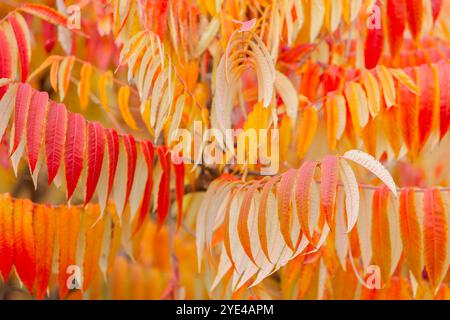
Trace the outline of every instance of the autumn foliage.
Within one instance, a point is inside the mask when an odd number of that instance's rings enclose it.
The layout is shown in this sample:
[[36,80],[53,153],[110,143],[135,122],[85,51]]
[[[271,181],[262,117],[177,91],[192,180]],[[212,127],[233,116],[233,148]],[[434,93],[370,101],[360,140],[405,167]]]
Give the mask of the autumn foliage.
[[[12,1],[0,4],[0,294],[0,298],[73,299],[448,299],[450,295],[450,166],[447,159],[450,155],[450,42],[450,0],[206,0]],[[231,142],[220,140],[231,131]]]

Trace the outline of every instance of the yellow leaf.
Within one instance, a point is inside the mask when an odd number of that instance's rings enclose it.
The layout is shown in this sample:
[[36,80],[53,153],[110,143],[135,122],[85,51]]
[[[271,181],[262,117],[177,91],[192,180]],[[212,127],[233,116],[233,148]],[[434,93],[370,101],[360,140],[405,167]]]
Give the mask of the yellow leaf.
[[420,94],[420,89],[416,83],[401,69],[389,69],[390,73],[400,82],[407,87],[408,87],[409,90],[418,95]]
[[365,72],[362,77],[362,83],[366,92],[368,101],[368,105],[371,116],[374,117],[378,114],[381,108],[381,96],[380,89],[376,80],[374,76],[369,72]]
[[64,58],[64,60],[62,61],[59,69],[57,78],[60,101],[63,101],[69,87],[71,74],[73,66],[75,59],[72,55],[68,57]]
[[369,111],[366,96],[360,84],[353,82],[349,82],[345,89],[345,95],[348,105],[354,129],[357,134],[364,128],[367,123],[369,119]]
[[85,63],[82,67],[80,73],[80,80],[78,88],[78,93],[80,100],[80,105],[83,111],[84,110],[85,110],[89,102],[90,82],[91,82],[92,70],[92,65],[89,63]]
[[121,113],[123,119],[128,126],[134,130],[138,130],[138,128],[134,119],[131,113],[130,112],[129,107],[130,87],[128,86],[123,86],[119,89],[118,96],[118,101],[119,109]]
[[389,108],[395,105],[396,105],[396,95],[395,86],[393,78],[391,74],[386,67],[380,65],[377,69],[383,91],[383,95],[387,106]]

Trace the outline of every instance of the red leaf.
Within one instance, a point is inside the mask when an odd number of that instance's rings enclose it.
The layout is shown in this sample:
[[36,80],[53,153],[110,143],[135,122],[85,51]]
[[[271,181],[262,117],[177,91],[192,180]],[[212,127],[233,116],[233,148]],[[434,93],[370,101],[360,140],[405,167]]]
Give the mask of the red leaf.
[[406,4],[407,18],[408,23],[411,34],[416,41],[418,40],[421,35],[422,28],[423,22],[424,9],[423,4],[423,0],[406,0]]
[[403,36],[406,24],[406,5],[405,0],[387,0],[387,30],[388,40],[392,58],[395,60],[397,58],[401,48],[403,44]]
[[136,142],[133,136],[131,135],[125,135],[127,136],[123,136],[124,143],[127,156],[127,182],[126,189],[125,204],[127,203],[129,198],[134,179],[135,171],[136,167],[137,153]]
[[21,25],[17,19],[14,15],[9,15],[9,21],[13,29],[15,36],[17,44],[20,63],[21,69],[21,75],[22,83],[26,81],[28,76],[30,59],[28,48],[28,45],[25,33]]
[[119,151],[119,138],[117,132],[113,129],[105,129],[105,133],[107,140],[108,148],[109,170],[108,183],[107,198],[108,200],[112,188],[117,167]]
[[47,160],[48,182],[49,186],[51,184],[57,174],[61,162],[67,125],[67,112],[65,106],[62,104],[52,102],[49,107],[46,124],[45,141],[46,156]]
[[450,127],[450,66],[448,62],[444,61],[440,61],[437,65],[438,66],[439,76],[440,98],[440,135],[442,139],[448,131]]
[[0,271],[3,277],[3,281],[6,283],[8,279],[13,263],[14,255],[14,240],[13,217],[13,211],[12,202],[11,198],[9,194],[0,195],[0,258]]
[[[177,161],[173,162],[175,177],[175,194],[177,202],[178,213],[178,217],[177,222],[178,227],[181,225],[182,217],[183,202],[184,192],[184,175],[185,171],[184,164],[181,153],[178,157]],[[174,163],[177,162],[179,163]]]
[[165,146],[160,146],[157,150],[159,158],[160,163],[163,171],[161,177],[158,193],[158,207],[157,211],[158,219],[158,230],[160,229],[164,222],[168,214],[170,199],[170,153]]
[[431,0],[432,11],[433,21],[436,21],[438,17],[442,7],[443,0]]
[[428,65],[424,64],[417,69],[419,82],[421,93],[419,99],[420,110],[419,111],[419,139],[420,149],[424,146],[429,137],[432,130],[434,121],[438,115],[435,109],[435,105],[438,101],[437,90],[439,89],[435,80],[437,76],[437,70]]
[[[0,54],[0,78],[11,78],[12,74],[12,70],[11,59],[12,59],[10,50],[7,38],[3,29],[1,27],[0,29],[0,49],[1,47]],[[2,98],[5,93],[7,89],[7,86],[2,86],[4,87],[0,87],[0,99]]]
[[26,140],[27,144],[27,154],[29,162],[31,172],[34,172],[41,148],[42,144],[42,140],[44,129],[44,122],[45,114],[48,103],[48,93],[35,91],[31,98],[30,107],[29,107],[27,123],[27,136]]
[[14,136],[14,142],[12,150],[11,155],[15,152],[21,141],[23,132],[26,125],[26,121],[32,93],[31,85],[27,84],[20,83],[18,88],[15,105],[14,116],[14,125],[15,129]]
[[[367,34],[365,46],[365,68],[370,69],[376,67],[381,56],[383,49],[383,30],[384,29],[380,28],[373,27],[368,29]],[[375,3],[379,7],[381,7],[379,0]]]
[[338,182],[338,158],[335,156],[326,156],[322,162],[322,170],[320,192],[320,206],[322,214],[325,216],[327,222],[331,229],[333,229],[334,213],[337,186]]
[[102,163],[104,155],[105,139],[104,131],[102,126],[98,123],[94,122],[95,123],[88,123],[88,168],[86,188],[85,204],[90,201],[95,191],[101,171],[102,167]]
[[157,15],[157,26],[156,35],[157,33],[162,40],[164,37],[165,30],[167,17],[168,9],[168,0],[161,0],[158,2],[159,6],[160,7],[156,8],[155,12]]
[[67,27],[67,17],[62,14],[56,10],[46,5],[40,4],[31,3],[27,3],[19,8],[23,11],[36,16],[50,23],[61,26]]
[[55,45],[57,37],[56,34],[57,29],[56,26],[44,20],[42,20],[42,34],[44,43],[44,47],[47,53],[51,52]]
[[65,165],[67,188],[67,199],[70,199],[74,192],[81,174],[83,164],[85,141],[85,134],[86,126],[85,119],[79,114],[70,113],[68,119],[65,149]]
[[138,218],[134,229],[133,234],[134,235],[139,231],[145,220],[149,211],[150,205],[150,201],[152,196],[153,182],[153,170],[154,152],[154,148],[153,144],[149,141],[141,141],[141,149],[145,159],[147,165],[148,171],[146,183],[144,193],[143,199],[141,201]]

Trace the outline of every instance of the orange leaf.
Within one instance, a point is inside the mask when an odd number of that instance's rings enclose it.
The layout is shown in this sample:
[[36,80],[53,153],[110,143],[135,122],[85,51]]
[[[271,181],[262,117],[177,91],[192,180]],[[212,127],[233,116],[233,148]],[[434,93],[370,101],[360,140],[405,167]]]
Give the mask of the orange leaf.
[[85,247],[83,263],[83,290],[87,290],[99,269],[99,260],[101,251],[104,225],[103,219],[99,219],[100,215],[100,209],[98,205],[89,205],[87,208],[85,218]]
[[388,206],[389,190],[386,186],[382,186],[375,191],[373,195],[372,210],[372,239],[373,263],[380,268],[383,283],[388,283],[390,277],[390,273],[392,254],[388,214]]
[[447,229],[448,229],[445,210],[443,200],[439,189],[434,188],[432,189],[427,189],[425,192],[423,207],[424,213],[423,221],[424,229],[424,253],[425,267],[433,289],[437,288],[446,272],[445,268],[446,264],[447,244]]
[[31,201],[27,199],[14,201],[14,211],[13,215],[14,225],[14,264],[17,272],[21,280],[30,293],[32,293],[35,276],[35,248],[33,228],[33,205]]
[[273,186],[278,182],[280,176],[274,176],[265,184],[262,190],[260,202],[258,210],[258,233],[261,246],[262,250],[269,261],[273,263],[269,257],[268,246],[267,231],[266,227],[267,215],[267,203],[269,194],[272,190]]
[[318,122],[318,116],[316,108],[311,106],[304,111],[301,118],[300,123],[298,135],[297,148],[297,155],[299,158],[303,158],[310,147],[317,130]]
[[280,229],[287,246],[293,250],[295,248],[293,244],[291,236],[292,218],[291,196],[293,189],[295,178],[296,170],[290,169],[289,171],[282,175],[280,183],[278,187],[277,193],[278,203],[278,216],[280,224]]
[[256,265],[256,262],[253,256],[251,248],[251,243],[248,225],[248,220],[253,198],[253,196],[259,185],[257,181],[248,189],[243,199],[239,214],[237,229],[239,238],[243,247],[244,251],[253,263]]
[[0,264],[0,271],[3,277],[3,281],[6,283],[8,279],[13,263],[14,255],[14,246],[13,213],[13,206],[11,198],[9,194],[0,195],[0,257],[1,255]]
[[406,188],[401,191],[399,199],[400,227],[403,246],[406,260],[411,271],[416,279],[417,280],[422,278],[423,261],[422,252],[422,237],[415,202],[415,194],[414,189]]
[[52,270],[54,243],[55,239],[56,219],[56,213],[54,209],[44,205],[39,205],[35,208],[34,215],[34,232],[36,251],[36,295],[37,299],[42,299],[46,293]]
[[58,269],[58,273],[59,295],[60,299],[64,299],[68,291],[67,281],[70,274],[67,273],[67,268],[71,265],[76,265],[76,260],[77,242],[80,229],[80,212],[76,207],[72,206],[69,208],[63,205],[58,212],[58,221],[57,225],[58,233],[59,248]]

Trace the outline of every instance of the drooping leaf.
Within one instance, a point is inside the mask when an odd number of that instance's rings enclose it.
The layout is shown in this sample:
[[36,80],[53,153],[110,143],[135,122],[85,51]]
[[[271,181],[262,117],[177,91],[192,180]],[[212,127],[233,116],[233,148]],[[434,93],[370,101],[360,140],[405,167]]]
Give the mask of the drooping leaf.
[[387,32],[389,45],[392,58],[396,60],[402,47],[403,43],[403,36],[406,25],[406,0],[387,0],[387,12],[386,14],[388,18],[387,21]]
[[125,205],[128,201],[133,184],[136,167],[137,153],[136,141],[132,135],[126,135],[122,136],[127,158],[127,174],[125,200]]
[[441,193],[436,187],[425,191],[423,206],[424,213],[423,222],[424,229],[423,233],[424,247],[424,256],[425,266],[432,288],[436,289],[441,282],[445,272],[447,250],[448,224],[446,220],[446,214]]
[[[76,264],[77,241],[79,236],[80,228],[80,211],[74,206],[69,207],[63,206],[58,211],[57,227],[58,247],[59,252],[58,257],[58,273],[59,295],[62,300],[68,292],[68,278],[74,271],[68,267]],[[81,287],[81,282],[77,284]]]
[[297,144],[297,155],[299,158],[303,158],[308,150],[315,136],[318,124],[318,119],[319,119],[316,107],[311,106],[304,111],[300,120]]
[[47,115],[45,133],[45,147],[47,163],[48,183],[50,185],[56,176],[58,172],[63,154],[67,124],[67,112],[65,106],[62,104],[53,103],[50,103]]
[[17,91],[17,93],[14,110],[14,143],[12,148],[11,155],[14,154],[23,138],[22,135],[26,127],[27,123],[27,117],[31,98],[32,94],[32,87],[28,84],[19,84]]
[[272,189],[279,180],[279,176],[274,176],[265,184],[262,190],[261,195],[260,204],[258,210],[258,233],[261,246],[262,250],[266,257],[270,262],[273,262],[270,257],[267,231],[266,230],[266,222],[268,221],[267,217],[268,213],[267,211],[268,207],[267,205],[270,193],[272,193]]
[[4,194],[0,196],[0,256],[2,257],[0,260],[0,271],[2,275],[4,283],[6,283],[13,265],[14,259],[14,243],[13,212],[13,205],[10,194]]
[[431,0],[432,11],[433,21],[436,21],[440,13],[442,8],[443,0]]
[[8,19],[14,31],[15,36],[17,43],[18,50],[21,70],[21,79],[24,83],[28,77],[29,67],[31,55],[29,30],[27,25],[25,21],[21,15],[18,14],[14,15],[9,15]]
[[334,215],[336,196],[338,181],[338,167],[339,161],[336,156],[327,156],[322,160],[321,167],[321,174],[320,197],[320,210],[325,219],[332,230],[334,227]]
[[367,98],[365,93],[360,84],[353,82],[349,82],[345,89],[345,95],[350,113],[354,129],[358,133],[364,128],[369,120],[369,107],[367,103]]
[[[372,69],[377,65],[382,53],[383,49],[383,29],[372,26],[367,30],[364,55],[365,57],[365,67],[368,69]],[[381,7],[380,1],[378,0],[375,2],[375,6]]]
[[36,257],[35,254],[35,242],[33,230],[33,203],[28,199],[14,201],[13,217],[14,221],[14,264],[17,272],[23,283],[30,293],[32,292],[35,278]]
[[419,148],[421,149],[427,141],[433,129],[437,129],[437,124],[439,120],[440,107],[439,84],[439,74],[435,65],[421,65],[417,71],[419,84],[421,93],[419,99]]
[[[8,40],[4,30],[0,27],[0,46],[3,50],[0,50],[0,78],[11,78],[12,72],[12,57],[10,48],[8,44]],[[2,98],[5,93],[7,89],[6,85],[1,87],[0,88],[0,99]]]
[[243,249],[245,253],[252,262],[256,265],[257,263],[252,252],[251,247],[251,243],[249,229],[249,225],[248,223],[250,211],[254,195],[259,185],[256,181],[247,191],[243,199],[242,204],[240,208],[237,226],[237,232]]
[[71,198],[79,180],[83,166],[83,162],[85,151],[86,122],[84,118],[79,114],[70,113],[68,117],[67,131],[66,135],[64,156],[67,187],[67,199]]
[[56,26],[44,20],[42,20],[42,35],[44,43],[44,47],[46,52],[49,53],[52,51],[56,43],[57,38],[56,35],[56,30],[57,32]]
[[117,132],[113,129],[105,129],[105,133],[108,149],[108,179],[107,194],[107,198],[108,198],[112,189],[116,172],[119,154],[119,138]]
[[87,176],[86,187],[85,204],[90,201],[94,193],[101,173],[104,154],[105,144],[105,136],[103,127],[98,123],[89,122],[87,126],[87,158],[87,163],[88,171]]
[[183,161],[182,156],[181,154],[177,157],[178,156],[173,156],[174,158],[178,160],[174,162],[172,158],[172,160],[174,169],[175,179],[175,194],[177,203],[178,215],[177,223],[178,227],[180,226],[182,221],[183,208],[184,186],[185,170],[184,159]]
[[139,231],[143,224],[149,212],[150,206],[150,202],[152,198],[153,180],[153,176],[154,148],[153,144],[149,141],[141,141],[141,149],[145,159],[147,167],[147,179],[145,184],[144,195],[140,204],[139,213],[136,224],[134,229],[133,234],[134,235]]
[[[53,64],[52,67],[55,65],[55,74],[57,68],[57,90],[59,93],[59,98],[61,102],[64,101],[65,96],[68,90],[70,83],[70,79],[75,60],[74,56],[69,56],[64,58],[59,66],[57,64]],[[51,82],[54,83],[54,81]]]
[[393,179],[387,170],[383,167],[381,163],[370,155],[361,151],[357,150],[351,150],[346,152],[343,156],[343,158],[350,160],[362,166],[371,172],[375,175],[382,181],[383,181],[393,194],[397,197],[397,192],[395,183]]
[[158,195],[158,206],[157,210],[158,222],[158,228],[160,229],[166,218],[169,212],[170,198],[170,173],[171,169],[170,162],[170,153],[166,147],[160,146],[157,150],[158,155],[162,171],[161,179],[159,184]]
[[298,111],[298,100],[296,91],[291,81],[281,72],[277,71],[275,81],[275,86],[277,91],[283,100],[286,107],[286,114],[291,118],[292,125],[295,125]]
[[413,38],[417,41],[421,35],[422,32],[423,22],[424,9],[422,0],[406,0],[406,4],[407,20],[410,32]]
[[295,249],[291,236],[291,232],[293,213],[291,203],[291,197],[295,180],[296,169],[291,169],[283,175],[282,175],[280,183],[277,194],[278,200],[278,215],[280,226],[281,232],[285,241],[287,246],[293,250]]
[[108,100],[108,95],[107,90],[112,84],[112,80],[111,82],[112,76],[112,72],[110,71],[105,73],[104,73],[99,77],[98,82],[98,89],[100,101],[101,106],[106,110],[104,111],[110,112],[110,110]]
[[99,260],[102,246],[102,242],[104,227],[104,223],[102,219],[99,220],[100,214],[100,210],[98,205],[88,205],[85,218],[85,246],[83,262],[83,290],[87,290],[89,287],[99,269]]
[[341,178],[344,189],[345,195],[345,206],[347,217],[347,232],[351,231],[356,223],[359,215],[360,207],[360,201],[359,186],[353,171],[346,161],[342,157],[339,161],[339,175]]
[[44,123],[48,101],[48,94],[45,92],[39,92],[35,91],[31,98],[28,114],[27,124],[26,128],[27,132],[26,136],[27,146],[27,154],[30,166],[30,170],[33,174],[37,163],[41,148],[43,140],[44,127]]
[[33,212],[33,221],[36,256],[36,295],[37,299],[43,299],[46,294],[52,271],[53,255],[54,251],[56,227],[56,211],[52,208],[45,205],[38,205]]
[[129,107],[130,87],[126,86],[122,86],[119,90],[118,95],[118,105],[123,119],[128,126],[134,130],[138,130],[137,125],[133,117],[130,112]]
[[379,267],[383,283],[387,283],[390,278],[390,272],[392,257],[391,239],[389,230],[388,205],[389,191],[384,185],[375,191],[373,195],[372,210],[372,241],[373,263]]
[[437,64],[439,72],[440,99],[440,134],[442,139],[449,130],[450,128],[450,64],[442,61]]
[[62,14],[56,10],[46,5],[33,3],[27,3],[20,7],[20,11],[21,10],[32,15],[34,15],[50,23],[60,26],[67,27],[67,17]]
[[311,189],[314,177],[314,173],[318,163],[313,161],[307,161],[299,168],[296,179],[296,185],[295,198],[298,218],[302,231],[310,243],[314,243],[309,225],[310,225],[309,217],[312,213],[310,211],[310,197]]
[[85,110],[89,102],[89,97],[91,81],[92,73],[92,65],[88,63],[84,63],[82,67],[80,73],[80,81],[78,87],[78,93],[80,100],[80,105],[82,110]]
[[0,101],[0,137],[3,137],[6,130],[14,109],[17,92],[18,85],[14,84],[11,84],[8,89],[6,93],[3,96]]
[[421,279],[423,267],[422,233],[421,232],[415,199],[414,189],[407,188],[402,190],[399,197],[399,206],[400,220],[401,236],[406,260],[411,271],[416,279]]

